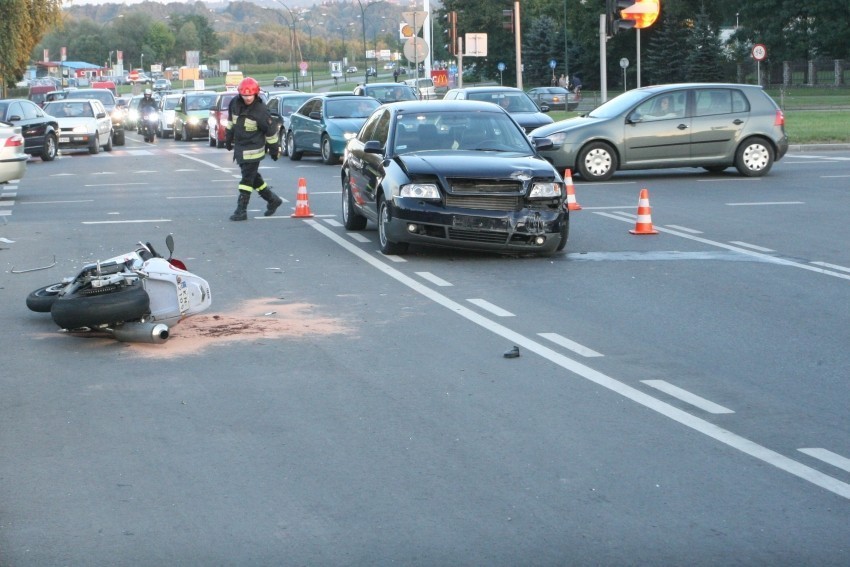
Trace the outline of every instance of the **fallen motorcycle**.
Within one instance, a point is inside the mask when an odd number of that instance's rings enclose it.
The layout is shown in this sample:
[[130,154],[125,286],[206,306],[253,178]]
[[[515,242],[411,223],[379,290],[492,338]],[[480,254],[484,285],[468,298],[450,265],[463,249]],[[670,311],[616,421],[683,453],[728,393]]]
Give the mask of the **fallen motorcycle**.
[[174,248],[173,235],[165,237],[170,257],[164,258],[155,252],[150,243],[139,243],[137,250],[85,266],[77,275],[38,289],[30,293],[26,300],[27,307],[34,312],[50,312],[54,321],[60,328],[77,332],[104,332],[123,342],[163,343],[168,337],[170,326],[189,316],[202,312],[212,304],[208,282],[187,270],[183,262],[172,257]]

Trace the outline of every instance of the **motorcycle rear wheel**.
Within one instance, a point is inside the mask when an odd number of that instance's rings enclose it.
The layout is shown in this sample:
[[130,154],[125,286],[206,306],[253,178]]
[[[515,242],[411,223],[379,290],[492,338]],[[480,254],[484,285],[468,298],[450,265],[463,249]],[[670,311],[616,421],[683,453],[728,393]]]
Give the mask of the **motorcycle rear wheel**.
[[54,322],[61,328],[70,329],[108,325],[140,319],[149,312],[150,304],[149,297],[140,281],[129,285],[94,291],[92,288],[84,288],[74,293],[58,297],[54,302],[50,310]]
[[26,305],[31,311],[45,313],[50,312],[53,304],[57,298],[60,291],[67,285],[63,283],[56,283],[38,289],[30,293],[26,299]]

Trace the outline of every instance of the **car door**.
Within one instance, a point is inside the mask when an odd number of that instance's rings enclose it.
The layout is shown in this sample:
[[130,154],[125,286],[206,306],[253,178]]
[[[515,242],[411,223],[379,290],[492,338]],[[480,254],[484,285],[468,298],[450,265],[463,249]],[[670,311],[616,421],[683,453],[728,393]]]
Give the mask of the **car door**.
[[742,131],[749,117],[749,104],[744,94],[736,89],[712,87],[694,89],[694,108],[691,135],[691,158],[697,162],[720,160],[728,160],[730,164]]
[[[686,161],[690,158],[691,121],[687,114],[688,90],[661,93],[644,101],[626,115],[623,127],[623,146],[624,150],[621,160],[621,167],[626,167],[631,165],[644,167],[663,164],[674,161]],[[657,110],[665,97],[672,100],[672,110],[662,115]]]
[[[349,147],[352,152],[348,162],[352,194],[356,203],[363,208],[369,218],[376,219],[377,215],[376,204],[377,190],[381,183],[385,173],[383,162],[387,147],[391,114],[389,110],[373,113],[361,129],[356,140],[350,143]],[[378,141],[384,149],[384,154],[367,153],[362,150],[368,141]]]
[[303,149],[315,152],[320,150],[320,139],[323,128],[324,121],[327,119],[326,110],[327,105],[325,100],[321,99],[317,99],[305,119],[303,125],[303,131],[299,145]]
[[22,100],[11,102],[8,108],[5,119],[14,125],[21,127],[21,132],[25,142],[25,152],[30,153],[36,149],[40,150],[43,146],[45,132],[47,125],[47,121],[44,115],[36,105],[28,101]]
[[93,99],[91,102],[97,125],[98,139],[99,144],[106,144],[111,136],[111,119],[105,108],[101,102]]

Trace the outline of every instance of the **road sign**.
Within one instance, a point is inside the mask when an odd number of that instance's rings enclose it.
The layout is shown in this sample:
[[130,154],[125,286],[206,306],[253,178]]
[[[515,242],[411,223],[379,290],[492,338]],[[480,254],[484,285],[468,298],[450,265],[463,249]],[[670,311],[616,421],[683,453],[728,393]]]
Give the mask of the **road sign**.
[[628,59],[624,57],[620,59],[620,64],[621,68],[625,69],[628,67],[630,63]]
[[466,33],[464,45],[466,51],[465,51],[464,56],[470,56],[487,57],[487,33]]
[[505,63],[501,62],[500,61],[497,65],[497,68],[500,73],[505,71],[506,67]]
[[422,38],[417,36],[411,38],[406,41],[403,47],[403,51],[406,58],[410,61],[424,61],[429,51],[427,42]]
[[752,57],[757,61],[762,61],[766,58],[767,54],[767,50],[765,45],[761,44],[755,44],[752,49]]
[[413,28],[413,34],[418,34],[420,30],[421,30],[428,15],[428,11],[415,11],[413,12],[403,12],[402,16],[405,22]]
[[550,59],[549,64],[550,69],[554,70],[555,69],[557,65],[557,61],[554,59]]
[[307,70],[308,68],[308,63],[304,61],[301,61],[299,64],[299,68],[302,72]]

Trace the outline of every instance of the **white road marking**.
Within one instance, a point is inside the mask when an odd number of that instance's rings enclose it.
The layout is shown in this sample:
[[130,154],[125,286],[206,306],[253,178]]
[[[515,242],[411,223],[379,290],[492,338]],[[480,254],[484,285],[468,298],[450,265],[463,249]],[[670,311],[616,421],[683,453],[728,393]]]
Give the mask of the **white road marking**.
[[131,183],[124,182],[119,183],[99,184],[84,184],[84,187],[121,187],[133,185],[149,185],[149,183],[143,182],[129,182]]
[[[828,270],[823,268],[804,264],[783,258],[769,255],[728,244],[711,240],[682,232],[656,226],[655,229],[662,233],[667,233],[712,246],[739,252],[765,261],[806,270],[834,277],[841,279],[850,280],[850,274],[846,274]],[[603,212],[595,212],[595,214],[621,221],[626,221],[622,217],[615,214]]]
[[734,411],[717,404],[688,391],[662,380],[643,380],[642,383],[661,391],[709,413],[716,414],[724,414],[735,413]]
[[687,232],[693,234],[703,234],[703,232],[697,230],[684,227],[677,225],[664,225],[672,229]]
[[368,243],[372,241],[367,237],[359,233],[353,232],[347,232],[348,236],[354,240],[361,243]]
[[307,220],[306,224],[387,276],[456,314],[515,345],[537,355],[574,374],[620,395],[721,443],[844,498],[850,500],[850,485],[716,425],[690,414],[555,351],[532,339],[481,315],[394,268],[316,221]]
[[850,459],[837,454],[822,448],[800,448],[799,451],[850,473]]
[[767,248],[766,248],[740,241],[730,241],[730,243],[739,246],[762,252],[769,253],[775,252],[777,251]]
[[491,313],[496,316],[501,317],[512,317],[516,315],[495,305],[483,299],[477,298],[473,298],[471,299],[467,299],[467,301]]
[[429,272],[416,272],[417,275],[426,280],[438,286],[443,287],[448,287],[453,286],[453,284]]
[[810,263],[814,265],[822,266],[823,267],[842,271],[846,272],[850,272],[850,268],[842,266],[824,262],[815,261]]
[[325,219],[325,221],[328,225],[337,227],[341,227],[344,225],[335,219]]
[[605,356],[600,353],[571,340],[556,333],[538,333],[538,335],[575,353],[585,357],[600,357]]

